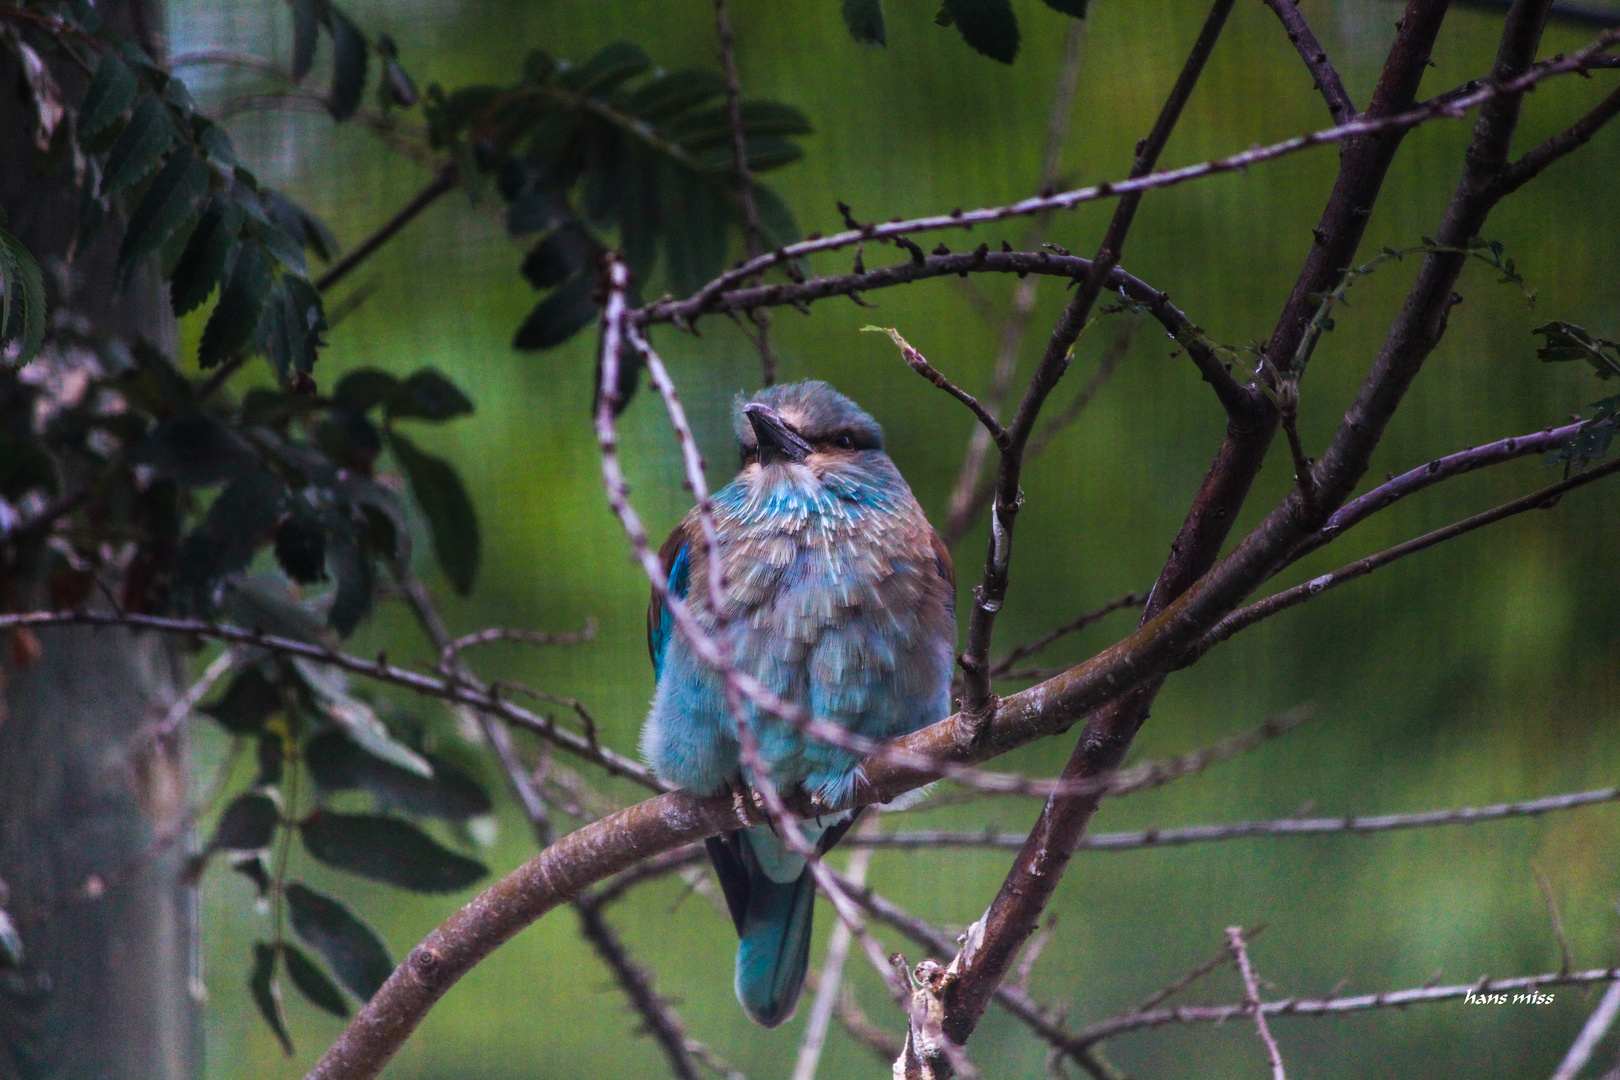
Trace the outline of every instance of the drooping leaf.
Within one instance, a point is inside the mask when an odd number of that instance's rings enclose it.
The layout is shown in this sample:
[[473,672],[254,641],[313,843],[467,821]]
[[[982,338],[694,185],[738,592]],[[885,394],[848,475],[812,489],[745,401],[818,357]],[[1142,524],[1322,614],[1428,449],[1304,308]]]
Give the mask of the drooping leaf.
[[134,74],[116,51],[109,50],[102,56],[79,111],[77,123],[80,139],[91,139],[105,131],[133,102],[139,87]]
[[335,237],[327,225],[320,217],[280,192],[266,187],[260,187],[259,192],[260,200],[269,219],[301,249],[307,248],[323,261],[330,262],[338,246]]
[[1076,18],[1083,19],[1087,17],[1087,9],[1089,0],[1044,0],[1048,7],[1062,14]]
[[[792,163],[803,158],[803,150],[796,144],[784,138],[749,134],[745,139],[745,154],[751,173],[763,173]],[[715,146],[692,154],[699,171],[727,175],[735,169],[735,154],[731,146]]]
[[240,234],[245,216],[241,206],[234,200],[222,194],[216,194],[192,233],[171,276],[171,305],[176,316],[183,316],[202,304],[218,281],[231,250]]
[[628,113],[648,121],[657,123],[680,114],[723,95],[726,89],[724,79],[717,73],[704,69],[691,69],[658,76],[640,85],[626,97],[622,107]]
[[981,54],[1007,64],[1012,64],[1018,52],[1020,41],[1019,28],[1009,0],[942,0],[939,20],[942,25],[954,24],[967,44]]
[[160,476],[174,479],[186,486],[208,486],[235,478],[254,467],[257,457],[251,446],[239,435],[217,418],[202,412],[192,411],[175,416],[154,426],[129,452],[133,462],[149,466]]
[[368,814],[343,814],[319,811],[300,824],[300,834],[307,851],[316,859],[332,867],[376,881],[417,892],[446,893],[466,888],[488,873],[486,866],[445,848],[415,826],[399,818]]
[[395,456],[408,479],[413,493],[427,520],[440,566],[457,594],[466,596],[470,591],[480,563],[480,533],[476,513],[458,474],[448,462],[422,451],[398,432],[391,431],[390,440]]
[[231,733],[241,735],[257,734],[272,715],[281,710],[284,703],[279,689],[257,665],[238,672],[220,698],[200,707],[199,711],[213,718]]
[[1538,358],[1545,362],[1559,362],[1580,361],[1588,363],[1600,378],[1607,379],[1620,373],[1620,341],[1610,340],[1593,334],[1584,328],[1564,321],[1553,321],[1534,328],[1531,332],[1543,336],[1545,342],[1537,351]]
[[148,93],[137,102],[127,125],[109,152],[102,180],[102,195],[110,195],[141,180],[154,168],[175,139],[175,129],[166,106],[156,95]]
[[796,242],[802,238],[798,225],[789,207],[773,189],[757,183],[753,188],[754,200],[763,242],[767,248],[776,249]]
[[181,542],[176,588],[178,597],[189,610],[200,613],[211,611],[216,601],[216,588],[225,578],[243,571],[267,539],[278,518],[285,492],[285,481],[267,470],[256,468],[226,486],[214,500],[202,522]]
[[386,806],[413,814],[459,822],[491,813],[492,802],[477,781],[440,757],[430,757],[435,774],[429,780],[367,754],[341,733],[327,732],[308,740],[304,756],[316,785],[324,791],[365,790]]
[[333,1015],[346,1019],[350,1014],[350,1009],[340,990],[313,961],[295,946],[283,942],[282,953],[291,981],[307,1000],[317,1007]]
[[473,403],[447,378],[432,367],[417,370],[407,377],[386,400],[389,418],[414,418],[437,422],[472,413],[474,409]]
[[584,95],[607,96],[629,79],[650,69],[652,65],[645,52],[635,45],[627,42],[616,42],[605,47],[579,66],[564,73],[559,80],[564,86]]
[[130,216],[119,254],[119,262],[126,267],[160,248],[178,228],[194,214],[197,204],[208,190],[208,167],[190,146],[179,143]]
[[659,186],[662,202],[660,215],[664,226],[664,254],[671,285],[678,295],[688,295],[716,275],[724,264],[727,248],[725,223],[733,219],[731,196],[726,189],[709,178],[675,166],[667,166]]
[[270,876],[264,860],[260,854],[255,854],[232,857],[228,860],[231,868],[248,879],[254,886],[257,893],[261,898],[268,896],[272,886]]
[[223,127],[209,120],[201,114],[193,114],[192,119],[193,132],[205,154],[214,163],[231,170],[239,167],[240,163],[236,155],[233,143]]
[[363,34],[351,20],[334,6],[328,5],[333,51],[333,72],[329,110],[334,120],[341,122],[348,120],[357,112],[363,96],[368,63],[368,47]]
[[375,577],[374,562],[362,539],[351,526],[329,535],[328,560],[337,581],[328,612],[328,623],[341,637],[347,637],[371,610],[375,596]]
[[346,373],[333,390],[333,401],[344,407],[361,413],[388,400],[399,388],[399,380],[393,374],[374,368],[361,368]]
[[37,263],[23,244],[0,226],[0,305],[0,352],[11,341],[18,342],[17,364],[22,365],[31,361],[43,345],[46,328],[46,305],[43,276]]
[[[773,101],[751,100],[740,103],[739,112],[746,137],[805,135],[813,130],[806,116],[793,106]],[[723,104],[691,114],[665,128],[666,136],[688,150],[696,151],[718,146],[729,147],[732,139],[729,111]]]
[[258,243],[242,243],[237,246],[220,297],[204,329],[198,355],[198,365],[205,370],[218,365],[249,345],[258,326],[272,285],[272,278],[267,257]]
[[251,791],[239,796],[228,805],[222,814],[208,845],[209,851],[224,851],[247,852],[262,850],[270,846],[280,819],[279,806],[267,792]]
[[561,226],[544,236],[529,252],[522,265],[521,273],[537,289],[551,288],[558,285],[569,277],[586,269],[597,252],[597,245],[578,223],[569,223]]
[[842,14],[845,25],[854,40],[862,44],[880,46],[886,45],[886,32],[881,0],[842,0]]
[[343,673],[295,656],[291,664],[314,696],[321,715],[348,734],[351,739],[370,754],[427,778],[433,775],[432,766],[418,753],[394,739],[381,719],[369,705],[349,692]]
[[340,983],[362,1001],[369,1001],[393,971],[394,965],[379,937],[343,904],[300,883],[288,883],[285,892],[291,924],[297,936],[325,959]]
[[248,982],[252,997],[262,1016],[279,1041],[286,1056],[291,1057],[295,1051],[287,1029],[279,984],[275,979],[277,951],[271,944],[256,941],[253,949],[254,961]]
[[311,373],[318,358],[318,349],[325,345],[322,336],[327,326],[319,295],[305,278],[290,273],[282,275],[268,296],[259,329],[262,345],[283,384],[290,382],[294,372]]
[[420,96],[415,82],[399,61],[397,45],[389,34],[379,34],[376,43],[376,52],[383,58],[384,68],[379,83],[379,102],[385,110],[396,106],[406,108],[412,107],[418,103]]
[[301,82],[311,70],[317,46],[319,11],[319,0],[293,0],[294,40],[291,67],[291,74],[294,82]]

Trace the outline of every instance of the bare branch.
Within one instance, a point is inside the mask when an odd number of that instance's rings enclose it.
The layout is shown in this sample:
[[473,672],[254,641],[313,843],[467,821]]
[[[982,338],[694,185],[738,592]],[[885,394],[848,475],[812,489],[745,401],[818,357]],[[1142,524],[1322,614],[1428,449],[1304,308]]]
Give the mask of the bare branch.
[[1325,100],[1333,120],[1337,123],[1346,123],[1356,116],[1357,110],[1338,73],[1294,0],[1264,0],[1284,25],[1290,41],[1295,47],[1314,79],[1313,89],[1319,90]]
[[991,413],[974,398],[952,382],[930,364],[895,328],[868,326],[864,330],[886,333],[900,350],[907,365],[938,388],[944,391],[967,407],[998,447],[1006,451],[1011,445],[1008,433]]
[[1620,1010],[1620,981],[1610,984],[1558,1067],[1552,1075],[1551,1080],[1575,1080],[1590,1059],[1593,1052],[1612,1026]]
[[[1457,825],[1463,826],[1533,816],[1620,801],[1620,787],[1610,787],[1522,801],[1401,814],[1265,820],[1097,834],[1081,838],[1077,851],[1120,851],[1260,837],[1349,834],[1364,835],[1409,829]],[[938,831],[908,830],[853,838],[845,842],[872,847],[910,849],[960,846],[1016,849],[1024,845],[1024,834],[993,831]]]
[[483,629],[446,642],[440,654],[440,665],[447,666],[464,650],[470,647],[501,641],[518,642],[542,646],[579,644],[595,639],[596,625],[594,619],[587,619],[582,630],[575,632],[545,632],[522,629],[497,627]]
[[1584,145],[1604,126],[1620,114],[1620,89],[1619,87],[1570,127],[1552,136],[1525,154],[1506,169],[1497,180],[1498,197],[1505,197],[1538,175],[1553,163]]
[[1548,912],[1552,934],[1559,949],[1561,960],[1560,973],[1566,974],[1574,968],[1573,951],[1566,932],[1552,884],[1540,867],[1532,862],[1531,867]]
[[1242,927],[1233,925],[1226,930],[1229,947],[1240,971],[1245,990],[1244,1009],[1252,1015],[1260,1038],[1266,1049],[1272,1069],[1273,1080],[1287,1080],[1280,1049],[1270,1031],[1261,1005],[1258,979],[1252,967],[1245,942]]
[[[1349,1013],[1469,998],[1487,994],[1533,994],[1550,987],[1611,983],[1620,980],[1620,967],[1562,974],[1555,973],[1499,979],[1482,978],[1472,984],[1423,987],[1356,996],[1315,999],[1292,998],[1262,1003],[1259,1012],[1267,1017],[1288,1016],[1333,1016]],[[1081,1044],[1090,1045],[1128,1032],[1175,1024],[1221,1024],[1253,1014],[1249,1004],[1210,1006],[1187,1006],[1126,1014],[1092,1025],[1073,1036]]]
[[1530,510],[1552,508],[1565,493],[1620,471],[1620,458],[1481,513],[1356,561],[1232,612],[1195,643],[1188,653],[1185,662],[1190,663],[1215,645],[1267,618],[1319,596],[1328,590],[1371,573],[1398,560],[1480,528]]
[[667,1002],[657,993],[649,973],[635,962],[605,917],[600,903],[594,898],[582,897],[573,905],[579,917],[582,934],[606,964],[649,1033],[664,1051],[672,1073],[681,1080],[699,1080],[700,1074],[688,1048],[688,1035]]
[[1145,602],[1145,594],[1132,592],[1100,607],[1082,614],[1071,621],[1057,627],[1031,642],[1013,648],[991,670],[992,676],[1005,676],[1018,661],[1041,652],[1063,637],[1097,623],[1111,614],[1123,609],[1139,607]]
[[440,167],[426,186],[377,230],[325,271],[314,283],[316,290],[324,292],[338,283],[441,197],[454,189],[459,181],[459,171],[455,164],[445,164]]
[[[1139,1003],[1135,1011],[1141,1013],[1151,1010],[1164,1001],[1184,991],[1213,971],[1232,962],[1233,956],[1229,947],[1198,965],[1181,977],[1149,995]],[[1264,924],[1248,930],[1239,929],[1245,940],[1251,940],[1265,929]]]
[[1517,96],[1546,79],[1603,66],[1605,53],[1620,41],[1620,29],[1606,32],[1578,51],[1533,65],[1519,76],[1501,81],[1473,80],[1460,90],[1448,92],[1399,112],[1382,115],[1365,115],[1346,123],[1197,164],[1024,200],[1007,205],[866,226],[793,244],[754,258],[714,279],[687,300],[652,305],[638,313],[638,321],[689,321],[712,310],[715,297],[774,266],[812,254],[927,231],[963,228],[1078,206],[1090,202],[1163,188],[1217,174],[1241,170],[1312,147],[1412,128],[1434,120],[1459,118],[1475,107],[1502,97]]

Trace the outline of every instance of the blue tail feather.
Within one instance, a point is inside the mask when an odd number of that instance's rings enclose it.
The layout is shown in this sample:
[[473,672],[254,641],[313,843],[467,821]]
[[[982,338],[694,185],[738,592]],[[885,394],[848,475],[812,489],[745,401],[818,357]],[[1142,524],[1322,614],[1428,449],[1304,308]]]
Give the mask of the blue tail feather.
[[735,969],[735,989],[738,1000],[752,1019],[770,1029],[792,1017],[806,979],[815,896],[813,876],[807,868],[795,882],[780,885],[761,874],[751,882],[748,908],[741,929]]

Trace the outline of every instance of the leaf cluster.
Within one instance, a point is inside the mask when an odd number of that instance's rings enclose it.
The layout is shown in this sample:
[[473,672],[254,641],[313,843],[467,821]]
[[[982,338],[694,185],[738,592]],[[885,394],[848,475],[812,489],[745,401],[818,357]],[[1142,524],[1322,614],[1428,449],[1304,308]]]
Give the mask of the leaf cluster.
[[[1620,374],[1620,341],[1604,338],[1574,324],[1562,321],[1552,321],[1532,329],[1532,333],[1542,336],[1544,342],[1537,350],[1537,357],[1545,363],[1583,362],[1591,366],[1598,378],[1606,380]],[[1608,453],[1620,421],[1620,394],[1591,403],[1594,413],[1566,443],[1547,457],[1547,465],[1581,468]]]
[[[934,22],[941,27],[955,26],[966,44],[980,54],[1007,64],[1013,64],[1020,46],[1020,28],[1009,0],[942,0]],[[887,32],[881,0],[841,0],[842,17],[850,34],[857,42],[875,46],[887,45]],[[1046,6],[1061,14],[1080,19],[1086,18],[1088,0],[1044,0]]]
[[[259,655],[243,664],[223,692],[201,710],[234,737],[256,741],[259,765],[251,782],[221,811],[205,850],[194,860],[193,873],[199,876],[220,855],[271,905],[274,922],[272,941],[254,943],[248,979],[253,1000],[287,1052],[292,1053],[278,975],[283,971],[309,1004],[343,1018],[350,1014],[349,998],[368,1001],[395,966],[381,938],[348,904],[289,876],[290,843],[295,837],[307,857],[346,874],[424,894],[462,891],[488,874],[484,864],[436,839],[425,826],[436,821],[464,847],[491,822],[492,802],[481,780],[433,748],[415,721],[386,723],[370,704],[351,691],[344,676],[316,666]],[[275,585],[259,581],[246,587],[267,610],[275,608]],[[287,793],[312,789],[314,804],[294,819]],[[359,796],[372,804],[364,813],[339,808],[332,803]],[[287,930],[325,966],[287,939]]]

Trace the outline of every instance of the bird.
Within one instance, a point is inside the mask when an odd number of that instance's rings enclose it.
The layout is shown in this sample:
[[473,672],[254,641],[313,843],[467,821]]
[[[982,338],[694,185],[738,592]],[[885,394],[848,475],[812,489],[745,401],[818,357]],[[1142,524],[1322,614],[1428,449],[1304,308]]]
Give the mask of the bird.
[[[708,599],[709,563],[696,508],[659,549],[670,595],[684,599],[702,632],[718,641],[735,668],[810,714],[873,740],[891,739],[949,716],[955,640],[955,582],[950,553],[885,450],[882,428],[872,417],[824,381],[805,381],[771,386],[734,402],[733,417],[742,462],[739,473],[710,500],[724,585],[718,613]],[[746,1015],[769,1029],[792,1017],[807,971],[815,887],[807,862],[768,824],[711,837],[706,845],[739,937],[733,987]],[[739,751],[737,727],[721,676],[698,659],[655,588],[648,610],[648,640],[657,686],[641,739],[642,755],[658,777],[705,797],[755,787]],[[779,790],[801,789],[815,806],[837,807],[859,779],[860,754],[809,738],[786,721],[743,701],[743,717],[757,738],[758,758]],[[806,840],[822,855],[853,826],[857,814],[845,811],[798,823]]]

